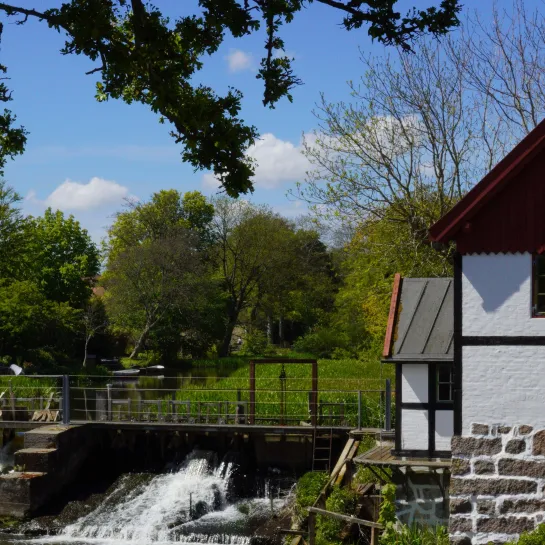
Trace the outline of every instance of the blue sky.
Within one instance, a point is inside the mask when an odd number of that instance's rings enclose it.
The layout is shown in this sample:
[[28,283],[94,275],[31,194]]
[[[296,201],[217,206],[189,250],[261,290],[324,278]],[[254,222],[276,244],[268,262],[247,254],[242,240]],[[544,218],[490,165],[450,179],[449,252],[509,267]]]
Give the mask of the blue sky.
[[[133,196],[145,200],[156,190],[172,187],[183,192],[198,189],[209,195],[216,193],[206,173],[197,172],[180,161],[180,148],[169,135],[167,127],[159,124],[157,116],[141,105],[127,105],[119,101],[99,103],[94,100],[96,75],[84,75],[95,66],[87,57],[61,56],[59,52],[64,38],[41,23],[29,20],[24,26],[16,26],[11,19],[5,27],[2,45],[2,62],[7,65],[14,99],[10,107],[30,132],[26,154],[7,165],[5,180],[26,198],[22,207],[27,213],[40,214],[48,204],[75,215],[95,239],[99,240],[115,211],[121,209],[124,197]],[[361,74],[359,47],[364,52],[383,53],[384,47],[371,43],[364,30],[347,32],[340,27],[342,14],[326,6],[315,3],[296,17],[294,22],[282,30],[287,52],[295,57],[295,71],[305,84],[293,91],[294,103],[284,100],[273,110],[262,107],[262,83],[255,79],[256,69],[262,54],[263,34],[239,40],[227,39],[219,52],[209,59],[198,78],[221,94],[231,85],[244,92],[242,118],[257,127],[263,137],[251,152],[259,163],[255,181],[256,189],[250,200],[269,204],[278,211],[292,217],[305,210],[303,203],[287,200],[286,191],[302,178],[308,165],[299,150],[303,133],[309,133],[317,125],[312,110],[322,91],[330,101],[349,99],[346,80],[356,80]],[[194,13],[198,11],[197,0],[155,0],[155,4],[167,15]],[[42,9],[58,5],[57,1],[20,0],[17,5]],[[478,7],[485,14],[490,11],[492,0],[466,0],[467,9]],[[400,5],[428,6],[435,0],[401,0]],[[510,5],[511,0],[501,0],[499,4]]]

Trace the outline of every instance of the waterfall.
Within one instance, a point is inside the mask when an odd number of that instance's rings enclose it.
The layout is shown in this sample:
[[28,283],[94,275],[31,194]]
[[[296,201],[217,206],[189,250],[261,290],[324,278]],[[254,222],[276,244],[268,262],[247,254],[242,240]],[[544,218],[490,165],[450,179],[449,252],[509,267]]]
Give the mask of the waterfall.
[[[250,537],[242,536],[244,523],[251,515],[267,519],[270,513],[270,500],[263,498],[228,505],[227,501],[229,481],[234,470],[233,463],[226,462],[217,465],[214,453],[194,451],[176,472],[160,475],[136,484],[131,476],[124,476],[116,488],[97,509],[64,528],[63,532],[52,539],[54,543],[65,542],[71,543],[92,542],[98,543],[123,542],[143,544],[158,543],[240,545],[250,544]],[[280,506],[279,499],[274,504]]]

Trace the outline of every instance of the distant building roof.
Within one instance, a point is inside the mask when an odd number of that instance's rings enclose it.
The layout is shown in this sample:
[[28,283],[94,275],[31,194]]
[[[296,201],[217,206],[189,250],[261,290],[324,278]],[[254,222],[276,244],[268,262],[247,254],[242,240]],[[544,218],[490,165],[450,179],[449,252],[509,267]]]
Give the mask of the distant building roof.
[[392,304],[386,337],[384,357],[385,361],[428,362],[453,361],[453,278],[405,278],[397,277],[392,298]]

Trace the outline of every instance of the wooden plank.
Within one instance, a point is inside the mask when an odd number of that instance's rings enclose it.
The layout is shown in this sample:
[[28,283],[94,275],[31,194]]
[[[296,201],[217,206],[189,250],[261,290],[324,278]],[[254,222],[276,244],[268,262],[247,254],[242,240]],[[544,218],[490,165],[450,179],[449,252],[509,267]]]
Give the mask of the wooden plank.
[[357,518],[353,516],[341,514],[313,507],[308,508],[309,513],[313,514],[312,513],[321,515],[356,524],[378,529],[383,529],[383,525],[369,521]]

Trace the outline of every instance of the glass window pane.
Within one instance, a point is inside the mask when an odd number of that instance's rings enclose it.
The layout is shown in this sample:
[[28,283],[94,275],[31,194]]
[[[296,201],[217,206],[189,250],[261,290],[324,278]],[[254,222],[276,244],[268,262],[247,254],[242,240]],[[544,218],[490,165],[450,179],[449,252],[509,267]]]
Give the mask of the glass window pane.
[[537,274],[540,275],[545,275],[545,256],[543,255],[538,255],[540,256],[536,256],[537,266]]
[[451,385],[449,384],[440,384],[438,388],[438,401],[451,401]]
[[441,383],[449,383],[451,380],[451,370],[450,366],[439,366],[438,369],[438,381]]
[[538,295],[537,300],[537,312],[540,313],[544,313],[545,311],[545,295]]
[[541,294],[545,294],[545,276],[541,277],[538,277],[538,283],[537,281],[538,289],[538,293]]

